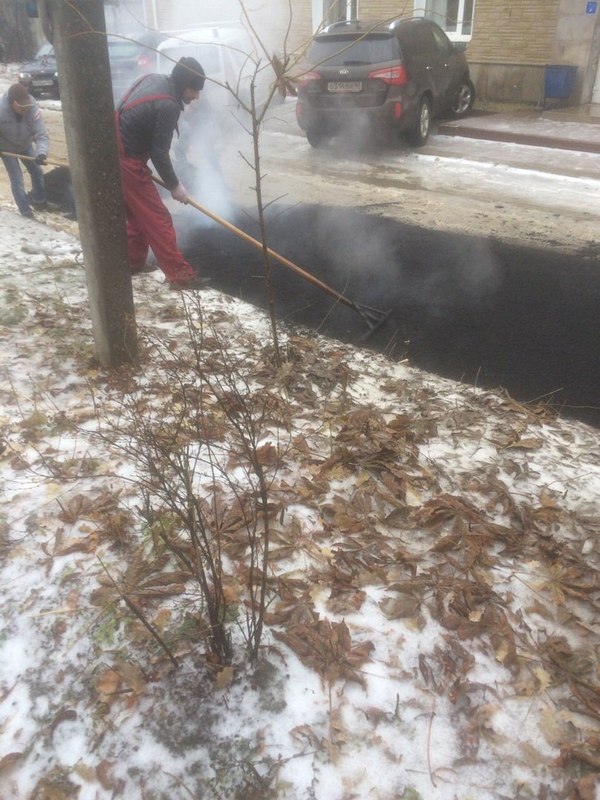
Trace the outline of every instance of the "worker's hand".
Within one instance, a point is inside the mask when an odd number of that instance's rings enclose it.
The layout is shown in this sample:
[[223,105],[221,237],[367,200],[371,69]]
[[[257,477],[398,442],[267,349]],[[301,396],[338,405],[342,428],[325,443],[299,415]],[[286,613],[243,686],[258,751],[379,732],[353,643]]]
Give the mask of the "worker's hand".
[[185,204],[189,202],[187,191],[183,185],[180,182],[171,192],[171,196],[176,200],[180,202]]
[[46,165],[47,163],[47,155],[45,154],[38,154],[35,159],[35,162],[39,165]]

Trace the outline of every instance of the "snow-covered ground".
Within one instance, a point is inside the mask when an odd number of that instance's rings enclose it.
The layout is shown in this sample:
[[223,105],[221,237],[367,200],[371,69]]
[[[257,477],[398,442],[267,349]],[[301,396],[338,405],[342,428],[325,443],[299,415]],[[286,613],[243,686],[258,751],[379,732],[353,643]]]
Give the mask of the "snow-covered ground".
[[[280,330],[283,366],[274,366],[271,331],[261,311],[209,289],[194,299],[165,290],[160,272],[136,277],[134,291],[142,354],[136,368],[101,370],[95,360],[77,225],[53,214],[23,221],[4,190],[0,215],[0,451],[3,490],[0,504],[0,800],[143,800],[216,799],[360,800],[593,800],[600,789],[599,554],[600,442],[597,429],[555,418],[544,405],[524,406],[505,394],[479,391],[302,331]],[[518,223],[538,241],[595,243],[600,196],[592,154],[538,153],[549,169],[530,169],[523,151],[508,144],[472,143],[469,160],[450,137],[436,137],[430,153],[351,158],[333,148],[315,154],[295,136],[292,152],[283,125],[268,132],[269,192],[314,201],[396,205],[403,219],[487,231],[517,234]],[[166,452],[187,456],[198,501],[218,530],[232,664],[219,663],[212,652],[205,610],[187,549],[169,555],[160,536],[179,534],[156,477],[170,475]],[[271,531],[265,624],[259,658],[250,664],[245,644],[251,575],[247,527],[263,526],[266,508]],[[235,428],[240,409],[250,411],[259,463],[266,472],[267,503],[257,501],[255,475]],[[564,175],[552,174],[554,157],[570,164]],[[61,104],[50,100],[43,108],[57,115]]]
[[[600,443],[597,429],[553,417],[544,406],[523,406],[506,395],[475,390],[304,332],[280,330],[283,367],[274,367],[270,331],[261,311],[208,289],[195,300],[166,290],[160,272],[135,277],[135,302],[142,344],[140,366],[111,372],[96,366],[78,239],[0,208],[0,442],[3,490],[0,500],[0,796],[2,800],[243,798],[426,800],[595,798],[600,785],[599,560]],[[172,435],[176,419],[180,425],[167,450],[195,457],[193,489],[220,522],[225,595],[234,656],[231,665],[219,664],[210,652],[206,615],[190,570],[165,550],[155,521],[167,518],[153,472],[168,475],[169,467],[144,449],[144,434]],[[244,450],[226,420],[236,402],[252,412],[260,462],[266,471],[271,539],[267,587],[268,612],[258,661],[250,665],[244,642],[250,572],[245,512],[260,510]],[[189,330],[200,349],[193,358]]]

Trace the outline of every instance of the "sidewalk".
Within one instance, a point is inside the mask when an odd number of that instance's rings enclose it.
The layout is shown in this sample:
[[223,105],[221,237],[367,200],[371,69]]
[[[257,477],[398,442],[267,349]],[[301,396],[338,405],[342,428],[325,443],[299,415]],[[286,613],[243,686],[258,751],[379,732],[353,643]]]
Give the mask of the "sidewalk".
[[[474,110],[470,115],[461,120],[441,119],[435,120],[434,131],[442,135],[501,142],[600,154],[600,104],[589,104],[581,106],[540,110],[533,108],[499,111]],[[295,119],[295,98],[289,98],[282,104],[274,107],[268,121],[269,130],[304,136]]]
[[466,118],[459,120],[439,120],[437,126],[438,134],[529,145],[593,153],[600,153],[600,105],[589,104],[585,106],[542,110],[528,109],[507,112],[493,112],[475,111]]

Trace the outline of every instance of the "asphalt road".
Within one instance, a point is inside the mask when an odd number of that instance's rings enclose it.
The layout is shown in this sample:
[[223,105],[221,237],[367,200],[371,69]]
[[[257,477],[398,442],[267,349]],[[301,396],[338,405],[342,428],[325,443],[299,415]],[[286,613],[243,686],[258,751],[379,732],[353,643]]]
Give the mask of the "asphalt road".
[[594,154],[433,134],[425,147],[413,151],[400,143],[376,143],[368,141],[364,147],[336,138],[323,149],[313,150],[300,134],[293,117],[293,104],[289,103],[274,112],[275,119],[268,124],[263,151],[269,196],[287,195],[292,200],[364,208],[367,212],[434,229],[476,234],[547,247],[562,248],[571,252],[598,242],[598,218],[600,214],[600,159]]
[[[282,197],[288,204],[302,203],[361,209],[366,213],[432,229],[474,234],[573,252],[600,246],[597,221],[600,214],[600,159],[593,154],[433,134],[425,147],[413,151],[400,142],[381,142],[335,139],[323,149],[312,150],[296,123],[293,99],[274,107],[264,125],[261,140],[262,199],[266,204]],[[230,204],[250,207],[255,201],[255,175],[245,162],[253,158],[250,136],[228,112],[221,112],[204,125],[187,157],[198,169],[199,181],[187,181],[194,197],[226,217]],[[52,159],[68,161],[60,102],[42,99],[40,103],[50,135]],[[0,203],[12,201],[4,170],[0,170]]]

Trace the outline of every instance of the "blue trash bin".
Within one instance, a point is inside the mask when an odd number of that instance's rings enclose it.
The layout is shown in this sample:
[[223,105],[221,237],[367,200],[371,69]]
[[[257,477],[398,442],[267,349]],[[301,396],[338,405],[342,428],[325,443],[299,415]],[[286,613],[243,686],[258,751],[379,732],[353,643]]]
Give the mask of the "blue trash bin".
[[569,99],[573,91],[577,70],[577,66],[550,65],[545,68],[545,98],[565,100]]

